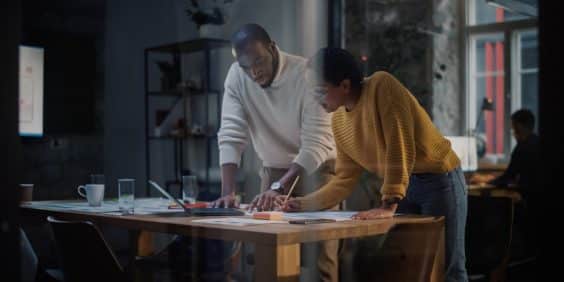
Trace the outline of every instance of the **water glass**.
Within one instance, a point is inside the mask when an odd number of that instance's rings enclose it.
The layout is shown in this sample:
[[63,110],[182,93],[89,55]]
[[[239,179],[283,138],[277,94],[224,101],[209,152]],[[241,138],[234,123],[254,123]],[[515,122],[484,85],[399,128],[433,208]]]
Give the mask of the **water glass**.
[[193,175],[185,175],[183,176],[182,177],[182,198],[185,203],[187,203],[192,204],[196,202],[198,192],[197,181],[197,177]]
[[135,183],[135,179],[118,179],[118,200],[119,210],[125,215],[134,213],[134,205]]

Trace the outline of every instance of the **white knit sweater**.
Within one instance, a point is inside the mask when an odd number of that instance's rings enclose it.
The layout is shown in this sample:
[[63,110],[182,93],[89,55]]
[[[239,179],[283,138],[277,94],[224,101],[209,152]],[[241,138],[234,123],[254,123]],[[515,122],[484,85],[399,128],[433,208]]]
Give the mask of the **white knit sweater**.
[[223,99],[221,125],[218,135],[220,165],[228,163],[240,164],[241,156],[250,138],[258,155],[265,167],[282,168],[287,168],[294,162],[305,168],[308,173],[313,172],[320,164],[329,159],[334,159],[336,154],[334,141],[331,128],[331,115],[326,113],[309,92],[311,89],[305,79],[306,62],[304,58],[291,55],[278,51],[280,60],[276,76],[269,88],[263,88],[252,80],[242,69],[237,62],[233,63],[227,75]]

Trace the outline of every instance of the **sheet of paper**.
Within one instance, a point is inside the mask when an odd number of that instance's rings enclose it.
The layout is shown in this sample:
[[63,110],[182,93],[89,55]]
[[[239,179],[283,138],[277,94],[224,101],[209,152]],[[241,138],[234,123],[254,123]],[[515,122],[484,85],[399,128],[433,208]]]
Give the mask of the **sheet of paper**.
[[315,212],[298,212],[284,213],[284,220],[307,219],[332,219],[338,221],[342,221],[351,220],[351,216],[357,213],[357,211],[319,211]]
[[[103,213],[111,214],[115,213],[120,214],[118,201],[114,199],[104,200],[104,201],[101,207],[90,207],[86,201],[69,202],[53,201],[42,201],[32,202],[31,204],[27,204],[35,207],[55,210],[74,211],[84,212]],[[178,212],[178,209],[168,209],[170,202],[161,198],[141,198],[135,200],[135,214],[148,214],[159,213]]]
[[203,219],[193,220],[192,222],[200,223],[213,224],[225,225],[236,226],[240,226],[259,225],[263,224],[282,223],[287,223],[283,221],[264,220],[260,220],[247,218],[235,217],[227,217],[225,218],[215,218]]
[[119,208],[117,204],[113,204],[103,203],[100,207],[95,207],[89,206],[87,202],[76,202],[68,203],[54,202],[50,202],[46,203],[36,202],[31,205],[35,207],[56,210],[62,210],[73,211],[86,212],[101,213],[105,213],[115,211],[119,211]]

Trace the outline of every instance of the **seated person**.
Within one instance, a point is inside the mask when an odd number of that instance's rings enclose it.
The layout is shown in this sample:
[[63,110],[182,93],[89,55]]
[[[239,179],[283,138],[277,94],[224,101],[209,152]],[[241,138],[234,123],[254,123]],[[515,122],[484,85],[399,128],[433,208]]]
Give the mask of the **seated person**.
[[514,137],[517,141],[517,145],[512,152],[510,162],[503,174],[497,177],[488,174],[484,175],[474,176],[472,179],[473,182],[484,182],[498,186],[507,186],[511,184],[516,184],[522,189],[527,190],[535,184],[537,177],[537,166],[539,151],[539,138],[534,132],[535,119],[533,113],[529,110],[525,109],[521,109],[512,114],[511,119],[511,124]]
[[[510,162],[506,170],[500,176],[496,177],[488,174],[473,178],[472,180],[503,187],[513,184],[517,184],[522,200],[515,207],[515,226],[514,230],[521,234],[514,234],[514,241],[517,242],[521,238],[525,243],[525,251],[526,255],[535,255],[537,251],[535,232],[536,228],[534,219],[539,206],[537,197],[534,189],[537,179],[538,172],[537,170],[539,158],[539,137],[533,132],[534,128],[535,120],[533,113],[529,110],[525,109],[521,109],[513,113],[511,117],[511,124],[514,137],[517,141],[517,145],[512,152]],[[512,250],[512,253],[517,254],[520,250]],[[515,235],[521,235],[521,237]]]

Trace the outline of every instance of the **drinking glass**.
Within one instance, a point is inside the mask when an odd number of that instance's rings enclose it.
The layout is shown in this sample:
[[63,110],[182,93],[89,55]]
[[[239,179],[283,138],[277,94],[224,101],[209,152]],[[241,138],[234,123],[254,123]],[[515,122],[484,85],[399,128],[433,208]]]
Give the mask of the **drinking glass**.
[[135,179],[118,179],[118,200],[119,210],[125,215],[134,213],[134,205],[135,183]]
[[197,177],[193,175],[185,175],[183,176],[182,177],[182,197],[184,202],[187,203],[192,204],[196,202],[198,192],[197,181]]

